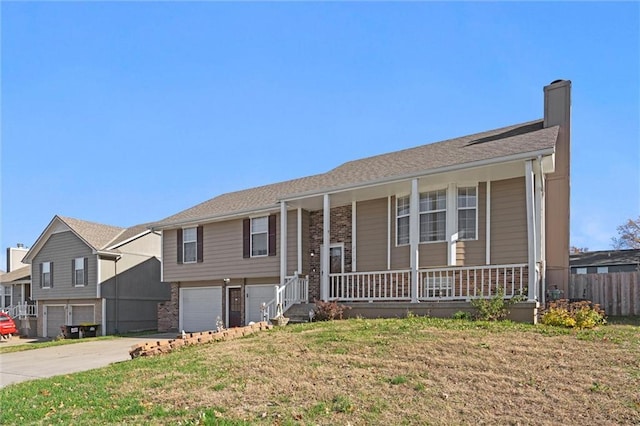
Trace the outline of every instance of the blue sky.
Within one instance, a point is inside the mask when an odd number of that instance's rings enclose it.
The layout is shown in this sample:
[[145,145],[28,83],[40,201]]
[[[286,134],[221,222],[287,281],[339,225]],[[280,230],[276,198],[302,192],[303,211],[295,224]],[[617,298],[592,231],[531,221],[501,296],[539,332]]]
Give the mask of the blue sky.
[[[543,86],[559,78],[573,81],[571,244],[596,250],[609,248],[617,226],[640,213],[640,3],[514,2],[446,3],[424,2],[247,2],[233,3],[211,2],[5,2],[1,2],[1,248],[21,242],[31,246],[55,214],[123,227],[164,218],[222,193],[324,172],[344,162],[543,117]],[[0,268],[6,266],[2,249]]]

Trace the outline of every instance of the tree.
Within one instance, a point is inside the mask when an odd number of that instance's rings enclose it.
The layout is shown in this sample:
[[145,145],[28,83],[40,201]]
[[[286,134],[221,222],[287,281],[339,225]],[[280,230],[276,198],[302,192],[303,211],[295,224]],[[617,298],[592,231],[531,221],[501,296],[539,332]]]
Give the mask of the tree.
[[616,238],[612,238],[612,244],[615,249],[640,249],[640,216],[636,219],[630,219],[624,224],[617,227],[618,237]]
[[582,247],[572,246],[570,248],[570,254],[576,254],[588,252],[590,250],[586,247]]

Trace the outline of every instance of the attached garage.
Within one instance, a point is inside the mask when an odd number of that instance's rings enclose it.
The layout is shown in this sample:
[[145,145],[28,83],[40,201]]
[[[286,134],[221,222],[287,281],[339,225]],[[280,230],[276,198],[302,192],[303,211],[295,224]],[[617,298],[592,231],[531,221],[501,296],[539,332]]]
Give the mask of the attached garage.
[[72,325],[88,324],[95,323],[94,310],[94,305],[71,305]]
[[[250,285],[246,286],[246,299],[245,324],[252,322],[258,322],[263,320],[261,308],[262,303],[266,303],[274,299],[275,295],[275,284],[268,284],[264,285]],[[272,311],[271,316],[276,315]]]
[[197,288],[180,288],[180,295],[179,310],[180,316],[179,321],[181,330],[188,332],[194,332],[211,330],[215,330],[217,326],[217,320],[223,318],[222,305],[222,287],[199,287]]
[[52,338],[58,336],[61,332],[61,326],[66,325],[65,306],[61,305],[45,305],[43,309],[44,315],[44,323],[45,337]]

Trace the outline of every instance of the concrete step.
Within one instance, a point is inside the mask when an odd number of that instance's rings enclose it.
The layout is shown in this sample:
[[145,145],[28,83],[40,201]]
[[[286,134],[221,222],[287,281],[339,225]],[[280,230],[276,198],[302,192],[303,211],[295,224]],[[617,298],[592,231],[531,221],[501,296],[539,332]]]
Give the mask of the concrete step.
[[293,306],[286,311],[284,315],[290,319],[290,323],[304,323],[309,322],[309,312],[314,310],[315,305],[312,303],[301,303]]

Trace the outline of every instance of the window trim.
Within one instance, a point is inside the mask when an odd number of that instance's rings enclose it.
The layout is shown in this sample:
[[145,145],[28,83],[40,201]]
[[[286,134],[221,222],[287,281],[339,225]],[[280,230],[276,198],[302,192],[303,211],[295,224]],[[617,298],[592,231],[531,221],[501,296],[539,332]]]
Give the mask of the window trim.
[[[72,278],[72,282],[75,287],[83,287],[87,285],[85,265],[85,257],[79,257],[72,260],[73,273]],[[82,277],[82,281],[80,284],[78,281],[78,271],[82,271],[81,275]],[[78,264],[80,264],[80,268],[79,269]]]
[[405,246],[410,244],[410,225],[407,234],[407,243],[400,243],[399,240],[400,233],[399,232],[399,219],[407,217],[410,222],[410,206],[408,212],[403,215],[398,215],[398,200],[408,198],[409,200],[409,207],[410,205],[410,195],[405,194],[401,195],[396,195],[395,200],[395,213],[396,217],[395,224],[395,241],[396,247]]
[[[478,240],[479,236],[478,216],[479,204],[479,186],[476,182],[476,184],[469,184],[465,185],[461,184],[456,186],[456,226],[456,232],[460,235],[460,223],[459,214],[460,210],[468,210],[475,209],[475,221],[474,238],[458,238],[457,241],[473,241]],[[467,189],[469,188],[475,188],[475,206],[471,208],[472,207],[460,207],[458,202],[459,194],[460,189]]]
[[[269,215],[264,216],[250,217],[249,232],[249,248],[250,258],[256,258],[265,257],[269,256]],[[265,234],[265,250],[264,254],[254,254],[254,235]],[[265,219],[265,230],[258,232],[254,232],[253,228],[253,224],[256,219]]]
[[[186,227],[182,229],[182,264],[188,264],[197,263],[198,259],[198,226],[192,227]],[[187,260],[186,255],[187,253],[186,248],[186,244],[194,244],[195,247],[193,260]],[[195,235],[193,240],[187,240],[185,231],[193,229]]]
[[[440,209],[424,211],[420,210],[420,201],[418,203],[418,222],[419,226],[418,231],[419,244],[427,244],[440,243],[447,242],[447,200],[449,195],[448,187],[444,187],[434,188],[419,192],[418,200],[421,195],[430,193],[434,192],[443,191],[445,192],[445,209]],[[424,215],[437,213],[444,212],[445,216],[445,224],[444,237],[443,239],[423,241],[420,237],[421,232],[420,227],[421,222],[420,218]]]
[[[40,270],[41,268],[40,275],[40,287],[44,289],[48,289],[52,288],[51,282],[52,280],[51,266],[52,262],[41,262],[40,265],[41,265]],[[49,280],[48,285],[45,286],[45,274],[48,274]],[[48,271],[45,271],[45,266],[47,267]]]

